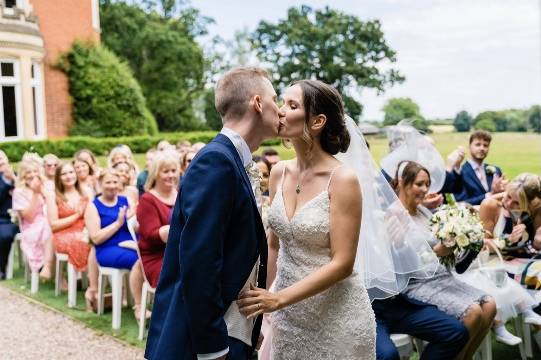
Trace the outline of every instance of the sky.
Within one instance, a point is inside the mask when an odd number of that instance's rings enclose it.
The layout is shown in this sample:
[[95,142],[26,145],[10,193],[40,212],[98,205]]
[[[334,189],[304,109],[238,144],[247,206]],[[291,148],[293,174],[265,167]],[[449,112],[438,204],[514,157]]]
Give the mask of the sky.
[[209,28],[211,35],[219,35],[226,39],[231,39],[235,31],[245,27],[252,32],[261,20],[275,22],[286,17],[288,7],[305,4],[317,9],[327,6],[358,16],[362,20],[380,19],[387,43],[397,52],[397,62],[393,65],[407,78],[403,84],[396,85],[379,95],[370,90],[360,90],[359,95],[364,107],[363,120],[383,120],[383,114],[381,110],[387,99],[394,97],[409,97],[419,104],[422,114],[428,118],[450,118],[463,109],[475,115],[486,110],[498,110],[512,108],[526,108],[541,102],[541,0],[335,0],[331,1],[317,0],[303,1],[285,0],[258,1],[224,0],[192,0],[191,5],[199,9],[202,14],[213,18],[216,23]]

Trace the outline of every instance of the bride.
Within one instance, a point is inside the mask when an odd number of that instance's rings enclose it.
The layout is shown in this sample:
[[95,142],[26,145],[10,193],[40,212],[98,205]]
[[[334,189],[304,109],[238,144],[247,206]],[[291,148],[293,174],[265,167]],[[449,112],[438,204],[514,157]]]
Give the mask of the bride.
[[350,138],[345,122],[342,98],[334,88],[320,81],[303,80],[295,83],[285,91],[283,110],[286,114],[285,126],[280,134],[292,143],[297,155],[296,159],[280,162],[272,170],[270,177],[270,192],[271,204],[268,217],[270,228],[269,240],[268,283],[274,282],[274,293],[254,287],[240,295],[238,303],[242,313],[251,318],[263,313],[273,313],[271,357],[275,359],[375,359],[375,345],[376,329],[375,318],[362,277],[353,271],[361,226],[362,198],[359,182],[354,171],[332,156],[348,149]]

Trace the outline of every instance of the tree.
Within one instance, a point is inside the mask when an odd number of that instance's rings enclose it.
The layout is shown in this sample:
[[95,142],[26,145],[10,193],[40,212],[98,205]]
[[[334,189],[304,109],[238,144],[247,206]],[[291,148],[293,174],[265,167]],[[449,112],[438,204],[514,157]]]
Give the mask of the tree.
[[204,74],[205,66],[203,51],[194,38],[202,34],[208,19],[199,16],[197,10],[190,8],[181,9],[182,1],[147,1],[138,5],[131,5],[121,1],[102,0],[100,11],[103,43],[128,62],[141,86],[148,103],[149,108],[156,118],[160,130],[168,131],[200,129],[203,125],[194,115],[193,102],[202,95],[205,82]]
[[460,111],[456,116],[453,123],[454,127],[457,132],[466,132],[470,131],[473,119],[471,115],[466,111]]
[[327,7],[322,10],[314,10],[307,6],[293,7],[288,10],[287,17],[274,24],[266,21],[261,21],[252,36],[252,42],[259,58],[270,67],[275,84],[280,91],[293,81],[301,79],[319,79],[336,87],[343,97],[347,112],[355,119],[361,114],[362,106],[355,95],[363,88],[374,88],[380,93],[388,86],[401,82],[405,79],[394,69],[384,70],[380,68],[382,63],[396,63],[396,54],[387,44],[379,21],[362,21],[356,17]]
[[485,130],[491,132],[495,132],[496,130],[496,126],[492,120],[488,118],[483,118],[475,123],[475,129],[480,129]]
[[74,122],[70,130],[70,135],[89,135],[97,137],[154,134],[157,132],[156,122],[147,108],[139,85],[134,78],[128,65],[120,61],[112,52],[101,46],[76,42],[68,52],[60,57],[57,67],[67,75],[69,83],[69,89],[73,104],[73,114]]
[[206,124],[210,129],[215,130],[220,130],[223,125],[221,117],[217,111],[215,107],[215,93],[213,88],[205,90],[204,101],[204,113]]
[[408,119],[420,116],[420,110],[418,105],[410,98],[392,98],[387,101],[382,110],[384,111],[384,120],[383,125],[386,126],[390,125],[394,125],[404,119]]
[[528,116],[528,122],[529,126],[534,132],[541,133],[541,106],[537,105],[535,105],[530,108]]

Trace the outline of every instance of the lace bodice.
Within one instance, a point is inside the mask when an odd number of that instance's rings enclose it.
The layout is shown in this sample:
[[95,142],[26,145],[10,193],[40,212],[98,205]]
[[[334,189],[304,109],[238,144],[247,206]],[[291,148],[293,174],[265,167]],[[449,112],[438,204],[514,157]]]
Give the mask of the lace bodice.
[[[272,346],[272,358],[281,360],[292,359],[375,359],[375,319],[366,290],[358,276],[353,275],[348,278],[332,286],[325,291],[303,301],[273,313],[272,318],[273,335]],[[330,201],[328,187],[303,205],[288,220],[282,190],[283,175],[268,214],[269,226],[279,239],[280,245],[277,262],[277,273],[273,289],[278,291],[299,281],[331,261],[330,250]]]

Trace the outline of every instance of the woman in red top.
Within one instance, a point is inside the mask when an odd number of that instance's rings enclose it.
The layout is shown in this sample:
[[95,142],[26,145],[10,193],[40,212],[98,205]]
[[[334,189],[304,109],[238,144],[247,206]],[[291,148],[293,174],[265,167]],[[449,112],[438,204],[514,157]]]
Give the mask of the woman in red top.
[[139,230],[140,238],[138,244],[140,250],[144,272],[147,279],[151,286],[155,288],[157,286],[163,260],[166,243],[169,232],[170,215],[177,196],[177,189],[179,178],[179,160],[178,156],[175,152],[165,151],[163,152],[158,152],[150,166],[147,180],[145,184],[145,192],[141,197],[138,204],[136,214],[139,225]]

